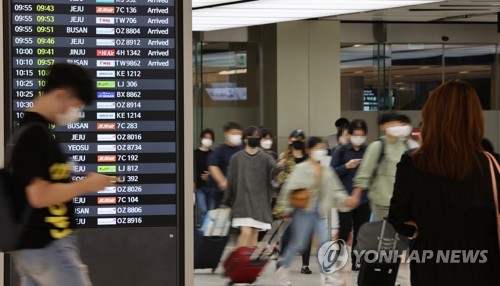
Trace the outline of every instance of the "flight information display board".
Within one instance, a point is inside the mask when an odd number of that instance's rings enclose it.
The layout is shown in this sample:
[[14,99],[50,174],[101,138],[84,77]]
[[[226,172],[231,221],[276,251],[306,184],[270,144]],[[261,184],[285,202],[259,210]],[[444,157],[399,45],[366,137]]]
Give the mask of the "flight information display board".
[[23,118],[25,109],[31,107],[35,98],[41,95],[45,76],[52,64],[60,62],[73,63],[82,66],[95,76],[96,84],[95,102],[83,110],[80,122],[63,127],[51,126],[57,139],[74,164],[72,180],[80,180],[89,172],[119,176],[121,183],[97,193],[75,198],[73,202],[75,206],[76,224],[80,227],[176,226],[178,167],[177,147],[176,46],[176,9],[174,0],[11,0],[7,5],[10,28],[10,76],[9,81],[12,98],[12,122],[15,126]]

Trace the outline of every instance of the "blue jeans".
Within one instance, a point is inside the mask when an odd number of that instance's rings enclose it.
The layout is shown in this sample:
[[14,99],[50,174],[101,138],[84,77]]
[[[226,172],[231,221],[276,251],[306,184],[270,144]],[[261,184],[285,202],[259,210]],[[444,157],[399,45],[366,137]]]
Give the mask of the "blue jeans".
[[316,211],[312,212],[306,212],[302,210],[295,210],[292,217],[292,224],[291,226],[292,236],[283,256],[283,260],[278,264],[286,268],[290,267],[295,254],[302,253],[310,242],[311,235],[315,232],[320,246],[324,243],[328,242],[329,238],[328,231],[328,224],[326,218],[320,218],[318,213]]
[[210,188],[206,187],[203,187],[196,190],[196,197],[197,211],[198,213],[197,218],[198,216],[197,221],[199,224],[203,224],[206,215],[208,211],[214,209],[215,207],[214,194],[213,196],[214,192],[215,191]]
[[13,256],[16,269],[20,276],[21,282],[21,286],[45,285],[50,286],[68,285],[75,286],[88,286],[92,285],[88,274],[88,267],[80,260],[75,234],[58,240],[55,240],[45,247],[38,249],[25,249],[13,252]]

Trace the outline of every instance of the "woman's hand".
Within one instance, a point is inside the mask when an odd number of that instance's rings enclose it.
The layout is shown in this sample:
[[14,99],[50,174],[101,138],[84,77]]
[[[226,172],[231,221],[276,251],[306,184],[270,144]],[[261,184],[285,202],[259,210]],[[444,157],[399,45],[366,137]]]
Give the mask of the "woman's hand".
[[412,221],[408,221],[404,222],[404,224],[409,225],[414,227],[415,229],[414,235],[411,237],[410,238],[410,239],[414,239],[418,237],[419,233],[418,231],[418,227],[415,221],[411,220]]

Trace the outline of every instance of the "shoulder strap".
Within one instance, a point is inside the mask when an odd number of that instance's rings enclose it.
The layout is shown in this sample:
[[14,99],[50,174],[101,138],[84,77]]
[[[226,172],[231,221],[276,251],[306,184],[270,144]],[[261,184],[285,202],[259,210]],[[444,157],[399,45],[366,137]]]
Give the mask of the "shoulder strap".
[[379,165],[385,156],[385,143],[383,139],[381,139],[377,140],[381,142],[381,149],[379,157],[377,163],[377,165]]
[[497,186],[496,175],[500,173],[500,166],[493,155],[487,152],[484,152],[488,159],[491,174],[492,186],[494,202],[496,211],[497,231],[499,245],[500,247],[500,209],[498,199],[498,191]]
[[373,171],[371,179],[372,179],[371,182],[372,184],[375,179],[376,178],[379,167],[380,164],[385,156],[385,143],[383,139],[376,140],[381,142],[381,148],[378,160],[377,159],[377,163]]

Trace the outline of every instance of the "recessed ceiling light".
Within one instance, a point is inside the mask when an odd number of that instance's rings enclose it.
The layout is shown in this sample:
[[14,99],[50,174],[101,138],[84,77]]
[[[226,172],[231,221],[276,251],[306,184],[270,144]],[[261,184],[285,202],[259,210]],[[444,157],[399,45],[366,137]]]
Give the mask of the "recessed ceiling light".
[[357,71],[353,72],[356,74],[360,74],[364,72],[360,70],[361,71]]
[[364,45],[360,44],[356,44],[352,47],[361,47]]
[[431,67],[427,66],[424,66],[420,67],[420,69],[428,69]]
[[470,71],[460,71],[459,74],[465,74],[470,73]]
[[404,76],[402,75],[396,75],[393,77],[398,78],[400,78]]

